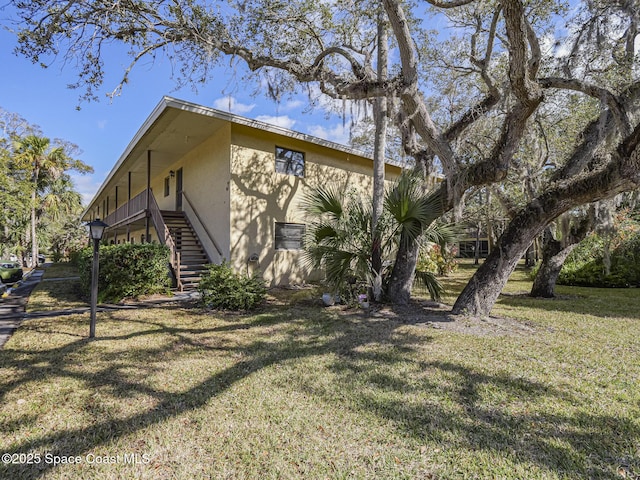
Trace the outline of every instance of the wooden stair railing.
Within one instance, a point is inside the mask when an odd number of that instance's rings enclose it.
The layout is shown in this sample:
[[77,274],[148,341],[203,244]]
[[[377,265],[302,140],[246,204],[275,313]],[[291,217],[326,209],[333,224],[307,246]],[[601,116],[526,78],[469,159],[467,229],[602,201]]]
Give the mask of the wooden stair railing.
[[209,230],[207,226],[202,220],[199,215],[197,210],[193,206],[192,202],[189,199],[187,195],[185,190],[182,190],[182,195],[191,212],[192,212],[200,225],[204,230],[208,236],[221,259],[223,258],[223,254],[221,249],[216,241],[214,237]]
[[154,226],[163,244],[169,247],[170,253],[170,262],[176,278],[178,291],[183,291],[183,285],[180,278],[180,253],[177,251],[175,243],[159,209],[156,199],[152,192],[150,192],[149,210]]

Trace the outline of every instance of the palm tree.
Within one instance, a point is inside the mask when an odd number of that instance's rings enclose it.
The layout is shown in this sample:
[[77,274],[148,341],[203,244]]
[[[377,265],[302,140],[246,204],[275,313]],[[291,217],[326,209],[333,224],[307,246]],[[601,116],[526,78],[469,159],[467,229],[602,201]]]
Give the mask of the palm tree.
[[42,197],[41,206],[38,210],[40,230],[39,245],[46,243],[53,255],[54,261],[58,261],[74,245],[82,245],[82,238],[86,244],[86,230],[80,220],[81,213],[83,209],[81,196],[74,188],[73,182],[68,174],[64,174],[53,182]]
[[312,268],[325,268],[326,283],[337,292],[342,291],[344,286],[350,282],[350,278],[366,281],[371,269],[371,208],[356,197],[345,198],[344,193],[333,187],[321,186],[311,191],[303,200],[302,207],[307,216],[313,219],[310,223],[305,244],[306,259]]
[[[397,244],[397,252],[387,289],[387,295],[392,303],[405,304],[409,301],[415,277],[415,270],[418,259],[421,240],[436,243],[441,243],[452,240],[456,232],[451,228],[434,223],[444,212],[439,188],[432,193],[425,191],[422,177],[415,173],[404,173],[395,183],[385,196],[385,210],[393,219],[395,226],[393,237]],[[442,292],[442,287],[434,276],[426,273],[421,276],[421,281],[427,286],[432,298],[438,298]]]
[[[374,275],[371,260],[372,249],[371,220],[371,208],[362,203],[359,196],[346,197],[339,189],[328,187],[319,187],[310,192],[303,201],[302,207],[307,216],[315,219],[310,222],[305,247],[306,257],[310,266],[325,269],[326,281],[337,292],[354,278],[372,288],[378,283],[382,288],[382,278],[387,276],[392,266],[389,283],[386,287],[386,296],[394,303],[407,303],[410,297],[420,242],[427,241],[441,243],[452,239],[452,229],[433,223],[442,213],[440,198],[434,194],[430,195],[423,192],[419,176],[404,173],[385,194],[384,209],[377,225],[383,262],[381,275]],[[435,276],[427,273],[420,279],[425,283],[433,299],[439,297],[442,292],[442,287]]]
[[79,160],[73,159],[67,154],[65,147],[58,145],[51,145],[49,138],[32,135],[14,139],[13,168],[16,173],[22,176],[30,197],[30,235],[32,246],[31,258],[33,266],[37,265],[38,252],[37,228],[39,217],[39,209],[42,205],[42,200],[55,184],[66,172],[73,170],[83,173],[89,172],[93,169]]

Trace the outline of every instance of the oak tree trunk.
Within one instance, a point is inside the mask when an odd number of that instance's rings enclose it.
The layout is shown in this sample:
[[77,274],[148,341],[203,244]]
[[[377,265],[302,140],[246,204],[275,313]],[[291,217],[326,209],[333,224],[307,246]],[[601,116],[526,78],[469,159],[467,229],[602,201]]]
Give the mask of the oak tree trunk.
[[544,227],[544,223],[532,219],[529,224],[517,226],[512,222],[500,238],[496,247],[488,256],[484,262],[478,269],[455,302],[452,313],[476,316],[488,315],[507,281],[519,261],[525,253],[532,240]]
[[640,187],[640,124],[618,147],[616,158],[605,167],[565,181],[556,182],[554,186],[533,200],[514,217],[499,240],[497,245],[466,286],[456,301],[452,310],[454,314],[467,314],[477,316],[488,315],[517,263],[532,242],[552,220],[574,207],[611,197],[623,191],[634,189]]
[[534,249],[534,243],[532,242],[527,249],[525,253],[525,267],[530,268],[534,267],[535,266],[535,262],[534,257],[535,256]]
[[561,241],[553,239],[544,246],[542,262],[534,280],[530,296],[534,297],[551,298],[555,297],[555,287],[559,274],[566,259],[578,243],[575,243],[563,248]]
[[582,218],[578,225],[574,225],[569,231],[565,232],[561,241],[554,238],[552,230],[548,227],[544,232],[543,236],[542,262],[534,280],[530,295],[533,297],[551,298],[555,296],[555,286],[560,272],[564,263],[571,252],[588,234],[591,230],[593,225],[592,216],[592,212]]

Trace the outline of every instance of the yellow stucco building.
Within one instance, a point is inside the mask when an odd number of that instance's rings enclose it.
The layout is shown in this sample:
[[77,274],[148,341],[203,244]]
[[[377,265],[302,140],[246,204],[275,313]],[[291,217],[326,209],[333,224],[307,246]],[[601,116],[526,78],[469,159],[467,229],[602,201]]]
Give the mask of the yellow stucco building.
[[[302,236],[307,221],[299,207],[300,201],[309,188],[319,185],[334,184],[345,191],[351,189],[370,195],[372,184],[372,159],[351,148],[304,134],[165,96],[144,123],[114,167],[83,214],[84,221],[100,218],[110,225],[105,235],[106,241],[115,243],[155,241],[169,245],[172,252],[172,264],[179,282],[186,287],[195,284],[205,263],[219,263],[225,258],[238,272],[259,269],[269,285],[297,283],[314,279],[314,272],[310,272],[301,261]],[[390,180],[400,174],[400,167],[387,164],[386,175]]]

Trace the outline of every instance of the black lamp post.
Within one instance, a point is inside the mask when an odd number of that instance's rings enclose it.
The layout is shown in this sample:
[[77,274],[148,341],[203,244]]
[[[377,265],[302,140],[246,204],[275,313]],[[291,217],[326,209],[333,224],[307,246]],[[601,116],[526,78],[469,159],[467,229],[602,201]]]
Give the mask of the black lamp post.
[[99,256],[99,244],[105,229],[109,226],[98,218],[90,223],[88,223],[91,239],[93,239],[93,252],[92,275],[91,294],[90,327],[90,331],[89,338],[95,338],[96,316],[98,289]]

